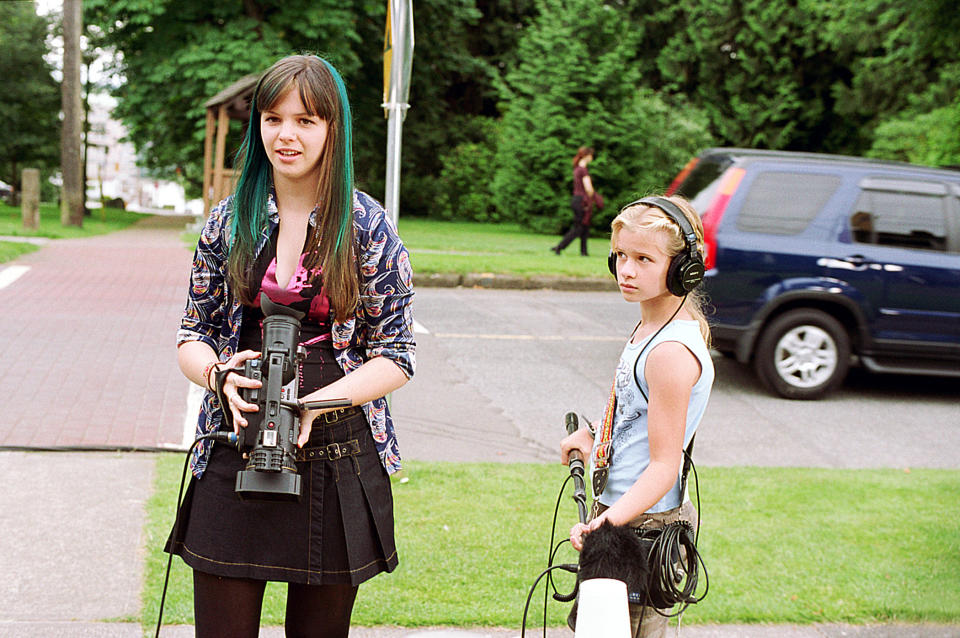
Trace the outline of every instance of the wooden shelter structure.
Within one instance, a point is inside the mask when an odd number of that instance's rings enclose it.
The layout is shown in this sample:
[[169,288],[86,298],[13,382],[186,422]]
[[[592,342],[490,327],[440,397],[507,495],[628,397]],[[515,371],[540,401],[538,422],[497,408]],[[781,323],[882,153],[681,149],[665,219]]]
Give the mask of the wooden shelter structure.
[[206,111],[206,130],[204,147],[203,196],[205,214],[208,214],[213,205],[225,198],[233,189],[236,170],[225,167],[226,141],[230,120],[234,119],[246,123],[250,116],[250,103],[259,75],[248,75],[238,80],[215,95],[204,103]]

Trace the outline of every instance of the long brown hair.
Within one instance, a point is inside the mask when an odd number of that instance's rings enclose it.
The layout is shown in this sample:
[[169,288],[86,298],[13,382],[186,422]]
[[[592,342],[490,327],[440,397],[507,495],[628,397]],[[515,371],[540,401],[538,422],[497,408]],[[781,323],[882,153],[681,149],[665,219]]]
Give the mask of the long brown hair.
[[278,60],[261,76],[252,98],[250,121],[244,143],[238,154],[238,164],[243,166],[234,197],[234,212],[231,227],[231,244],[228,265],[229,281],[241,302],[253,303],[253,289],[249,277],[257,242],[267,223],[266,203],[272,180],[272,168],[263,145],[260,130],[261,113],[273,107],[291,90],[297,90],[301,101],[309,112],[327,122],[327,136],[320,158],[320,175],[317,187],[318,210],[315,225],[308,228],[304,267],[311,275],[311,284],[322,275],[323,286],[337,320],[346,320],[355,309],[359,299],[359,284],[353,249],[353,195],[352,128],[350,109],[342,79],[334,67],[320,57],[309,55],[294,55]]

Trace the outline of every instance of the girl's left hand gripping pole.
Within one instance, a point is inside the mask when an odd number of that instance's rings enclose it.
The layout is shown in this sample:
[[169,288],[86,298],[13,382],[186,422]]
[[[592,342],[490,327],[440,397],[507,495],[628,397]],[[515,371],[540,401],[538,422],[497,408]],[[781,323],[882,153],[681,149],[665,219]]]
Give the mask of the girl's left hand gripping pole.
[[[579,450],[574,449],[569,452],[568,458],[570,473],[574,482],[574,491],[573,498],[577,505],[578,509],[579,519],[581,523],[586,523],[587,519],[586,497],[584,480],[585,468],[583,459]],[[578,418],[575,413],[569,412],[565,416],[565,425],[568,435],[575,433],[578,429]]]

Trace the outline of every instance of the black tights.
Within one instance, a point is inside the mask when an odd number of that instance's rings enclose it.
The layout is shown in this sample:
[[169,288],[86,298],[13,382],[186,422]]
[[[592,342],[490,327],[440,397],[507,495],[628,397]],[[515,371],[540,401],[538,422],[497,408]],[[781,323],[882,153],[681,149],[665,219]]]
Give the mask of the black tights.
[[[195,635],[199,638],[258,638],[261,609],[266,582],[252,579],[224,578],[194,570]],[[285,626],[286,638],[345,638],[349,635],[350,618],[358,587],[348,585],[303,585],[290,583],[288,587]]]

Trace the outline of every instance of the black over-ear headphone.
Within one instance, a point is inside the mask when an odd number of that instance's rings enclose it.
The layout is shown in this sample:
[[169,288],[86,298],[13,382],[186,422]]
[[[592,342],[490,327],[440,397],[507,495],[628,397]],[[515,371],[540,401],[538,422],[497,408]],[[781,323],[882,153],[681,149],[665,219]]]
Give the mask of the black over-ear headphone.
[[[705,269],[702,257],[697,247],[697,239],[695,231],[684,213],[672,202],[662,197],[647,197],[632,202],[621,208],[621,212],[627,208],[639,204],[655,207],[661,210],[680,227],[685,244],[685,250],[673,257],[667,271],[666,280],[667,289],[675,296],[682,297],[698,286],[703,280]],[[611,273],[616,277],[616,255],[612,250],[608,257],[608,267]]]

